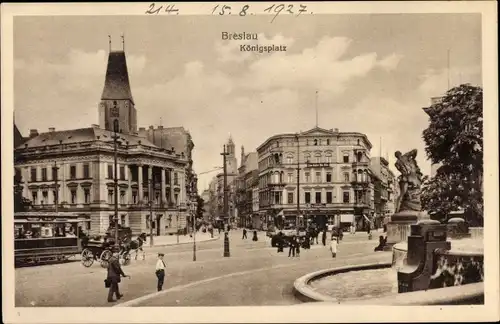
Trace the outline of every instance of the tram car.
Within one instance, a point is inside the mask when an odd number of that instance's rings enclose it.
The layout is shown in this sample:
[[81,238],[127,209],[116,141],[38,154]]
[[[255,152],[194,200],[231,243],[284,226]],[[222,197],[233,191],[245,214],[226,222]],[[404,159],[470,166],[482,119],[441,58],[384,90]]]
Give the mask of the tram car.
[[42,262],[57,261],[65,261],[72,257],[81,253],[82,249],[82,239],[85,235],[83,228],[87,228],[86,223],[91,221],[86,219],[69,219],[59,218],[52,215],[44,216],[40,217],[28,217],[16,218],[14,221],[14,249],[15,265],[37,264]]

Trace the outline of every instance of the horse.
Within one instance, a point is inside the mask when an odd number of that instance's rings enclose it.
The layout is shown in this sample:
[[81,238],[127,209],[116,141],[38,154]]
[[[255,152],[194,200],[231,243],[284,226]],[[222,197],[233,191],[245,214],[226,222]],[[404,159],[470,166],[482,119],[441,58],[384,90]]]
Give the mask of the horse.
[[135,260],[137,260],[137,257],[139,250],[142,252],[143,258],[141,259],[145,260],[145,253],[143,249],[142,248],[143,244],[146,242],[147,234],[145,233],[141,233],[137,238],[136,240],[131,240],[131,241],[124,244],[124,253],[128,253],[132,250],[136,251],[135,252]]

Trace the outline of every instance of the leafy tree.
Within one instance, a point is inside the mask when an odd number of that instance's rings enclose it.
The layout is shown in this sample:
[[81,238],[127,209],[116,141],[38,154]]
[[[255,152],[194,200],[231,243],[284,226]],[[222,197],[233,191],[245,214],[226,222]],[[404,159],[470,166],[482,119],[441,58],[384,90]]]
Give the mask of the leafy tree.
[[200,219],[201,218],[202,220],[205,210],[204,206],[205,202],[201,196],[197,195],[196,200],[197,198],[197,205],[196,214],[196,218]]
[[482,187],[483,167],[482,88],[465,84],[449,90],[440,102],[433,103],[430,107],[424,109],[431,119],[428,127],[423,133],[423,138],[426,146],[425,150],[432,163],[440,163],[436,176],[424,180],[421,198],[423,207],[440,220],[450,213],[460,208],[464,209],[467,221],[476,226],[483,224],[483,192]]

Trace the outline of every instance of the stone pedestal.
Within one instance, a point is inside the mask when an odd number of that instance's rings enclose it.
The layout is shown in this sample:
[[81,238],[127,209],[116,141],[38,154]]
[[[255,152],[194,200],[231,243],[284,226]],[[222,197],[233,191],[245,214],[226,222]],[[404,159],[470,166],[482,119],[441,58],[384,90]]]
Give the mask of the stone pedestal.
[[430,218],[426,212],[410,211],[401,211],[391,216],[391,221],[387,225],[387,241],[384,247],[384,251],[391,251],[393,246],[399,242],[406,241],[410,233],[410,227],[412,224],[416,224],[421,220],[426,220]]

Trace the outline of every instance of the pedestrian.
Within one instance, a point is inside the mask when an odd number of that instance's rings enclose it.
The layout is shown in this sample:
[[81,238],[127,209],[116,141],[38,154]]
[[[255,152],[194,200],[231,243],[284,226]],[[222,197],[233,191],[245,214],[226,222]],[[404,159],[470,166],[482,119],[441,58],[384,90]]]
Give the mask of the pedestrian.
[[245,227],[243,230],[243,234],[242,239],[246,239],[247,237],[247,231]]
[[278,251],[277,251],[278,253],[283,252],[284,241],[282,232],[280,231],[277,236],[277,241]]
[[106,281],[106,286],[109,286],[108,298],[108,302],[114,302],[113,295],[116,294],[117,301],[118,300],[123,297],[123,294],[120,294],[119,288],[119,284],[121,281],[121,277],[131,277],[126,275],[123,271],[119,262],[119,254],[120,250],[118,247],[114,247],[112,251],[113,253],[108,261],[107,276]]
[[384,251],[384,248],[386,244],[387,240],[388,239],[383,237],[385,236],[379,236],[379,245],[376,247],[374,249],[375,253],[377,251]]
[[156,269],[155,273],[158,280],[157,285],[157,290],[161,292],[164,282],[166,265],[163,259],[164,255],[163,253],[159,253],[158,256],[158,260],[156,264]]
[[295,242],[296,252],[296,256],[299,257],[300,255],[300,238],[298,237],[294,240]]
[[295,245],[295,237],[293,236],[287,240],[289,240],[289,253],[288,257],[292,257],[291,256],[295,257],[296,248]]
[[330,250],[332,254],[332,258],[336,258],[337,251],[338,239],[336,238],[332,240],[331,241],[330,246]]
[[254,241],[258,241],[257,232],[255,229],[253,232],[253,236],[252,240]]
[[326,246],[326,239],[327,235],[326,233],[326,229],[324,229],[322,235],[322,242],[323,246]]

